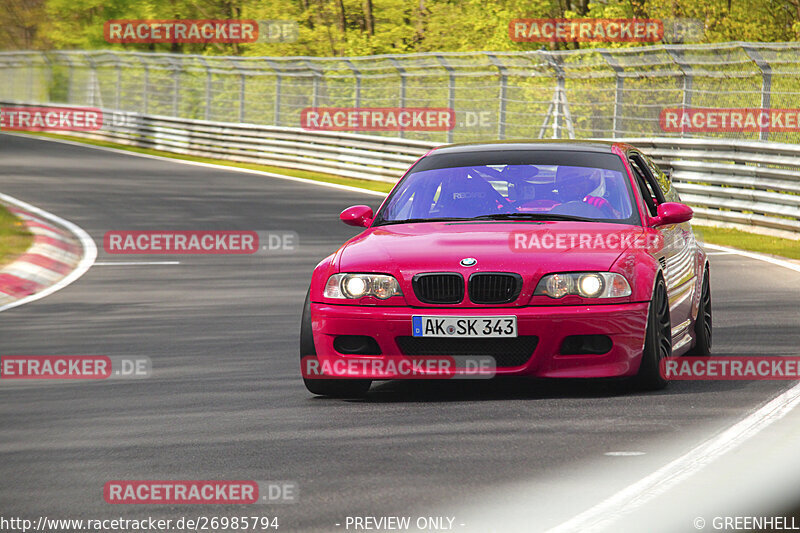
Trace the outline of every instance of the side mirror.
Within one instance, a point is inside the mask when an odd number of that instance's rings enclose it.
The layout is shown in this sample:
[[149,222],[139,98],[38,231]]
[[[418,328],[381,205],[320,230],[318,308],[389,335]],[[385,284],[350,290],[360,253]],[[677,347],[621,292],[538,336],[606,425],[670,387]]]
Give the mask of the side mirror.
[[369,227],[374,219],[373,211],[369,206],[363,205],[357,205],[348,208],[341,212],[340,216],[340,220],[346,224],[351,226],[362,227]]
[[657,216],[651,220],[651,226],[659,226],[683,223],[689,221],[693,216],[693,210],[688,206],[684,204],[675,202],[667,202],[658,205],[657,212]]

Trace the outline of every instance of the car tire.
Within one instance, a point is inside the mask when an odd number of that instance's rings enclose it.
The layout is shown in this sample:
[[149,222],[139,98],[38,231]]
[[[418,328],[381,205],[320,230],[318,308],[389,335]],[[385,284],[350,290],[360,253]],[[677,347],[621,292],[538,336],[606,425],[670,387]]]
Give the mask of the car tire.
[[704,277],[702,286],[697,318],[694,325],[695,341],[695,346],[686,354],[694,356],[709,356],[711,352],[712,342],[712,308],[710,284],[710,272],[707,266],[704,271]]
[[[355,398],[364,397],[371,385],[371,380],[333,379],[309,379],[304,377],[303,380],[308,391],[316,395],[340,398]],[[302,359],[309,356],[315,357],[317,355],[313,338],[310,308],[310,290],[306,297],[301,320],[300,343],[300,357],[302,366]]]
[[672,352],[671,325],[669,313],[669,304],[664,280],[659,276],[656,281],[649,308],[643,353],[639,370],[633,381],[636,388],[640,390],[657,390],[662,389],[668,385],[669,381],[663,377],[660,371],[660,362],[666,357],[670,356]]

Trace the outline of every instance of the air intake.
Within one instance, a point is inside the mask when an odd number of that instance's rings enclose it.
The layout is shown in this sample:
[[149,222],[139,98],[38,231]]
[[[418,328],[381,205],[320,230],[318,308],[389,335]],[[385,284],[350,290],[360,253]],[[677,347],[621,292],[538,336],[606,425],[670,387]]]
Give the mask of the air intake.
[[425,338],[406,336],[401,336],[396,338],[397,345],[405,356],[440,356],[473,356],[477,357],[490,356],[494,358],[497,367],[514,367],[526,364],[530,359],[538,343],[538,336],[522,336],[514,338],[494,338],[490,339],[472,338]]

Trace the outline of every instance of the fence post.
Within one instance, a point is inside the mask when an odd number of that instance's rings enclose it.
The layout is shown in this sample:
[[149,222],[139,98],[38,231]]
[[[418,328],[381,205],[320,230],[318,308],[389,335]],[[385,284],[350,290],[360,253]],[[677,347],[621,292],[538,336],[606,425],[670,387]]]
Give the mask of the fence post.
[[[394,67],[398,71],[400,82],[400,109],[405,108],[406,104],[406,79],[405,70],[394,57],[389,57],[388,60]],[[400,138],[405,138],[405,129],[400,129],[398,133]]]
[[175,118],[179,116],[179,89],[180,81],[179,83],[180,67],[178,63],[177,65],[175,58],[172,58],[170,62],[172,73],[173,79],[173,83],[172,114]]
[[603,50],[599,52],[615,73],[615,88],[614,111],[612,123],[612,138],[617,138],[618,134],[621,130],[622,120],[622,111],[624,91],[624,70],[614,56],[607,51]]
[[565,119],[565,123],[567,127],[568,135],[570,139],[575,139],[574,123],[572,119],[564,81],[562,82],[561,93],[561,98],[562,112]]
[[211,73],[210,67],[206,59],[201,56],[199,58],[205,68],[206,73],[205,88],[205,97],[204,114],[204,118],[206,121],[210,120],[211,92],[211,86],[212,82]]
[[498,129],[497,131],[498,139],[505,139],[506,134],[505,129],[506,117],[507,83],[508,75],[508,71],[504,64],[501,63],[494,54],[487,54],[487,56],[491,62],[498,70],[500,74],[500,87],[499,98],[498,121]]
[[148,113],[149,85],[149,68],[146,61],[142,61],[143,66],[144,70],[143,89],[142,114],[145,115]]
[[[771,106],[771,92],[772,70],[770,65],[752,45],[746,45],[742,47],[745,52],[761,71],[762,78],[761,91],[761,110],[769,110]],[[760,128],[759,137],[760,140],[769,140],[769,129]]]
[[68,55],[63,56],[66,58],[68,66],[67,93],[67,103],[73,104],[73,63],[72,58]]
[[[537,139],[544,139],[553,111],[554,103],[554,99],[551,98],[547,109],[545,112],[544,118],[541,124]],[[550,64],[549,52],[542,50],[537,50],[528,58],[531,59],[540,56],[544,58],[545,63]]]
[[274,111],[274,116],[273,121],[275,126],[280,126],[281,114],[281,100],[282,78],[280,70],[274,62],[270,60],[266,60],[267,66],[268,64],[273,71],[276,79],[275,86]]
[[115,60],[116,78],[115,97],[114,106],[115,110],[120,110],[121,98],[121,70],[120,59],[118,55],[111,53]]
[[96,63],[89,52],[82,54],[88,63],[90,68],[90,73],[88,87],[89,94],[87,99],[90,106],[95,106],[104,107],[102,92],[100,87]]
[[319,91],[319,85],[318,78],[321,76],[316,66],[306,60],[306,64],[308,65],[312,75],[313,84],[312,89],[312,107],[318,107]]
[[313,76],[312,107],[318,107],[319,97],[319,86],[318,73],[315,69],[313,72]]
[[[441,55],[437,54],[435,56],[440,63],[445,69],[448,72],[449,82],[448,107],[455,113],[455,76],[453,67],[449,65]],[[453,133],[454,128],[447,130],[447,143],[453,143],[454,136]]]
[[[569,109],[569,104],[567,98],[565,84],[565,73],[562,66],[560,57],[551,53],[545,56],[548,62],[555,72],[556,78],[556,86],[553,95],[553,99],[547,114],[553,116],[553,134],[552,138],[557,139],[561,138],[561,116],[563,116],[568,129],[568,134],[570,138],[574,138],[574,127]],[[543,128],[548,124],[546,118]]]
[[355,67],[351,60],[345,59],[344,61],[352,71],[354,76],[354,107],[358,108],[361,104],[361,74],[360,70]]
[[[665,50],[672,60],[681,71],[683,84],[682,91],[682,112],[685,113],[686,109],[692,105],[692,98],[693,82],[692,67],[685,62],[681,56],[682,52],[674,45],[665,45]],[[680,136],[682,139],[686,134],[682,124]]]
[[51,60],[46,52],[41,52],[40,55],[43,60],[45,64],[45,68],[44,79],[45,86],[41,92],[45,98],[45,101],[49,103],[53,102],[51,90],[53,77],[53,66]]
[[239,123],[245,123],[245,108],[246,86],[246,79],[245,72],[239,65],[238,59],[233,59],[230,61],[239,74],[240,79],[239,94],[239,106],[238,119]]
[[26,65],[26,95],[25,102],[33,102],[33,60],[28,53],[25,55]]

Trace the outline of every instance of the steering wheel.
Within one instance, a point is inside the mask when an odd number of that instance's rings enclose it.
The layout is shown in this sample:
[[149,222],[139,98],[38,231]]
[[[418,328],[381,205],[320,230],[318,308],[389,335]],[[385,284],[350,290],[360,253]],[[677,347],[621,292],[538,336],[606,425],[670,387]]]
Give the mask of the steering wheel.
[[582,201],[571,201],[559,205],[552,209],[549,213],[556,214],[569,215],[587,218],[597,218],[599,219],[606,218],[601,208],[595,206]]
[[587,196],[584,200],[585,203],[593,207],[595,207],[601,210],[605,216],[602,218],[616,218],[616,214],[614,210],[609,201],[602,197],[592,196]]
[[526,202],[518,206],[518,211],[523,212],[547,212],[561,204],[557,201],[548,199],[540,199]]

